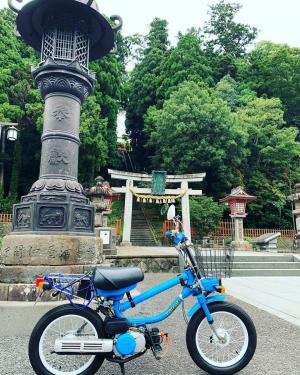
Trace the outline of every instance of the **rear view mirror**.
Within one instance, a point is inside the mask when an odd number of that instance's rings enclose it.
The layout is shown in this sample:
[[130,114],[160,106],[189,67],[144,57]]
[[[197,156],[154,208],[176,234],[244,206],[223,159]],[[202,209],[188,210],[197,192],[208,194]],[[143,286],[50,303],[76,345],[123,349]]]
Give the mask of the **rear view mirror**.
[[167,214],[167,219],[170,220],[174,220],[172,219],[176,216],[176,212],[174,204],[172,204],[169,208]]

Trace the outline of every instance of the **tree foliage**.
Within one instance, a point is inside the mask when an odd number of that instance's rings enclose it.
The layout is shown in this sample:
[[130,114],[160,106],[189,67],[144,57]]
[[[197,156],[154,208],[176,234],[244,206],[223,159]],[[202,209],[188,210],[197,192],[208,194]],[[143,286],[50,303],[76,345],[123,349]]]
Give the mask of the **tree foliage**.
[[239,61],[238,77],[244,86],[256,91],[259,96],[276,97],[280,98],[285,106],[285,119],[289,125],[296,125],[300,130],[300,48],[292,48],[287,45],[276,44],[266,41],[258,44],[256,48],[247,55],[244,60]]
[[209,50],[214,53],[234,56],[236,58],[242,56],[245,52],[248,45],[256,38],[258,31],[255,27],[236,22],[234,19],[236,15],[241,9],[241,5],[237,3],[228,3],[224,0],[220,0],[217,4],[210,6],[210,18],[204,28],[204,34],[206,38],[206,45]]
[[179,86],[178,90],[171,95],[170,99],[166,100],[161,110],[152,107],[148,112],[146,119],[146,132],[151,129],[149,144],[156,148],[153,158],[153,165],[177,174],[184,173],[206,172],[205,182],[213,195],[228,191],[233,184],[238,182],[236,170],[239,166],[244,155],[244,149],[245,141],[244,132],[238,129],[235,118],[231,113],[230,109],[214,89],[209,89],[205,85],[192,82],[185,82]]
[[148,160],[149,153],[145,146],[148,140],[144,132],[144,117],[149,107],[153,105],[157,102],[157,90],[159,86],[159,80],[162,62],[168,52],[168,43],[167,21],[155,18],[150,26],[150,32],[145,38],[147,46],[144,51],[144,56],[141,62],[134,67],[129,82],[129,87],[128,104],[126,110],[126,128],[131,141],[138,169],[143,169],[149,165]]
[[203,236],[213,232],[217,229],[222,219],[225,207],[224,205],[220,205],[216,202],[210,197],[204,196],[193,198],[190,199],[190,205],[191,225],[196,231],[199,237],[202,238]]
[[[292,127],[285,127],[283,107],[279,99],[275,98],[270,99],[254,98],[236,112],[236,116],[240,124],[241,129],[247,134],[247,156],[241,166],[241,170],[243,175],[243,181],[252,194],[257,195],[258,199],[250,205],[251,214],[249,221],[252,220],[253,224],[258,221],[262,226],[269,227],[290,227],[292,222],[290,207],[286,198],[290,193],[291,186],[300,178],[300,170],[299,166],[300,156],[300,144],[297,140],[298,130]],[[268,214],[262,216],[260,212],[267,212]]]
[[[214,202],[228,194],[232,187],[242,184],[249,193],[257,196],[257,200],[249,205],[248,225],[270,227],[290,227],[292,222],[290,206],[286,199],[295,183],[300,181],[299,145],[300,113],[300,49],[267,41],[259,43],[251,52],[248,48],[257,36],[257,28],[236,21],[236,16],[241,8],[240,4],[221,0],[210,7],[210,17],[204,27],[201,35],[198,29],[191,27],[187,32],[179,34],[177,44],[170,46],[167,21],[155,17],[146,36],[136,35],[125,37],[119,34],[116,42],[117,52],[91,64],[90,68],[96,73],[95,91],[83,106],[81,116],[81,139],[79,169],[80,181],[87,185],[108,166],[116,168],[120,164],[116,132],[118,111],[126,109],[126,128],[129,141],[128,150],[133,150],[134,166],[139,171],[150,171],[154,168],[166,170],[170,173],[184,173],[207,172],[202,188],[208,197],[191,200],[193,223],[203,234],[212,222],[217,222],[222,211]],[[43,103],[30,76],[30,65],[39,63],[37,54],[14,36],[15,16],[9,10],[0,10],[0,121],[19,122],[19,140],[14,145],[8,142],[4,157],[5,167],[5,183],[0,203],[2,210],[10,208],[17,195],[26,194],[30,186],[38,176],[40,153],[40,135],[42,128]],[[137,63],[130,72],[126,71],[125,64]]]

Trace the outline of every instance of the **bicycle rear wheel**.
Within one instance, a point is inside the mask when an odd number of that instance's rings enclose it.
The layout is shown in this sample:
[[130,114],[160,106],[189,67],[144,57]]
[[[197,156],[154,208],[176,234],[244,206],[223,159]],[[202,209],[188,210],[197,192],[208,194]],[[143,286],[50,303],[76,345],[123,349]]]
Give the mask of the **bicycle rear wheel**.
[[65,338],[78,338],[83,337],[87,340],[93,340],[104,337],[102,327],[102,320],[95,312],[90,309],[81,310],[69,305],[63,305],[52,310],[43,316],[34,329],[31,335],[29,343],[29,358],[34,371],[39,375],[90,375],[95,373],[99,369],[103,362],[104,356],[86,355],[59,355],[55,353],[54,348],[56,339]]

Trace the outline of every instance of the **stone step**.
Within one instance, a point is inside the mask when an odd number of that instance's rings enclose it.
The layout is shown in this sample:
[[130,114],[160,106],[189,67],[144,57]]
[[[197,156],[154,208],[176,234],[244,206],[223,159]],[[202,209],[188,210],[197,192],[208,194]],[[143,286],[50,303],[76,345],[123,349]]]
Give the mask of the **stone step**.
[[131,233],[142,233],[147,232],[152,233],[150,229],[148,228],[137,228],[133,229]]
[[135,246],[149,247],[153,248],[152,247],[156,246],[156,244],[152,242],[150,243],[151,242],[147,243],[133,242],[132,241],[132,245]]
[[233,264],[233,268],[237,270],[238,269],[299,269],[300,271],[300,263],[294,262],[234,262]]
[[294,257],[291,255],[252,255],[254,256],[246,255],[234,255],[234,262],[283,262],[294,262]]
[[235,269],[232,273],[232,276],[238,277],[265,276],[285,276],[283,277],[292,276],[300,276],[300,269],[238,269],[240,270]]

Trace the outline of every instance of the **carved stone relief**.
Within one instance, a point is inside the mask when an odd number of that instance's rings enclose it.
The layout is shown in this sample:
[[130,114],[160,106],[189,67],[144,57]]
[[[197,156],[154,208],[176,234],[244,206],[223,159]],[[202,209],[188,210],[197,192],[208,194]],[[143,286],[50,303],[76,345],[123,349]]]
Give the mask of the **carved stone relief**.
[[52,112],[51,114],[56,120],[60,122],[64,120],[65,119],[70,118],[70,114],[69,110],[66,106],[62,105],[58,105]]
[[64,195],[59,195],[55,194],[57,195],[40,195],[40,200],[43,201],[66,201],[67,199],[68,198]]
[[74,210],[73,225],[75,229],[77,229],[84,228],[82,229],[89,228],[91,225],[91,212],[92,211],[83,209],[77,208]]
[[86,82],[76,77],[69,78],[57,75],[48,75],[41,77],[37,77],[36,82],[37,80],[37,85],[40,90],[42,96],[44,97],[48,94],[52,92],[66,92],[74,95],[78,97],[82,102],[86,100],[89,95],[91,91],[91,85],[86,84]]
[[25,196],[23,197],[22,198],[22,202],[33,202],[37,201],[37,197],[35,196]]
[[41,178],[32,185],[30,192],[32,192],[45,190],[52,191],[67,191],[73,193],[80,193],[82,194],[84,190],[83,189],[82,185],[77,181],[73,180],[67,180],[56,178],[58,179],[45,179]]
[[65,219],[65,209],[62,207],[42,207],[39,212],[39,225],[42,227],[61,227],[64,225]]
[[69,164],[68,155],[63,151],[58,148],[55,148],[51,150],[48,161],[50,165],[58,165],[62,164],[66,165]]
[[16,210],[16,224],[19,229],[23,229],[30,228],[31,224],[31,211],[29,207],[23,207],[25,208],[20,208]]

